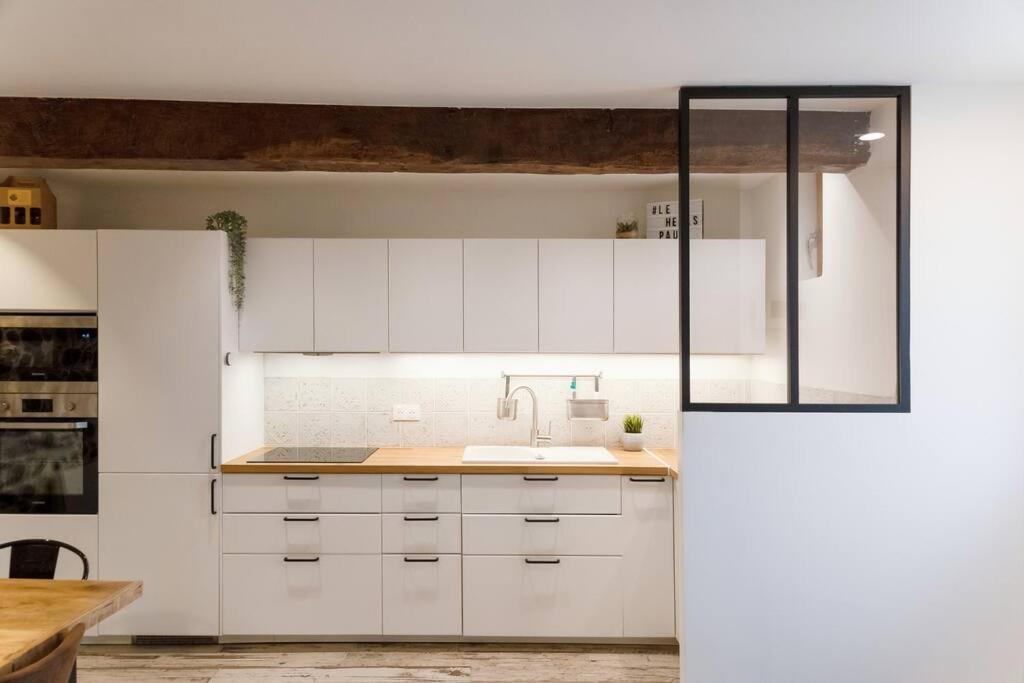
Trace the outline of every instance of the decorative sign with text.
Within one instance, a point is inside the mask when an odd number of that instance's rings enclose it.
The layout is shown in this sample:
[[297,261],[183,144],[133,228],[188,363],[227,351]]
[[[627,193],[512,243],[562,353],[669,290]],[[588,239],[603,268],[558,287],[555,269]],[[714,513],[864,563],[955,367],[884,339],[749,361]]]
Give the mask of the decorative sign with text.
[[[656,202],[647,204],[647,216],[646,223],[648,239],[678,239],[680,230],[679,205],[678,201],[670,202]],[[690,239],[703,239],[703,200],[690,200],[688,230]]]

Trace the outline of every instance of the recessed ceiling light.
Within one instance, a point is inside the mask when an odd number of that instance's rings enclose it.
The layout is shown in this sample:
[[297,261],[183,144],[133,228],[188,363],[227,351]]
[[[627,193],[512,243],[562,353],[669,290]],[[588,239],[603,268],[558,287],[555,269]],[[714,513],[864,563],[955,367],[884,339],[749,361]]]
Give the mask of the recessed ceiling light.
[[868,132],[858,136],[858,140],[867,142],[874,141],[881,139],[885,137],[885,133],[881,132]]

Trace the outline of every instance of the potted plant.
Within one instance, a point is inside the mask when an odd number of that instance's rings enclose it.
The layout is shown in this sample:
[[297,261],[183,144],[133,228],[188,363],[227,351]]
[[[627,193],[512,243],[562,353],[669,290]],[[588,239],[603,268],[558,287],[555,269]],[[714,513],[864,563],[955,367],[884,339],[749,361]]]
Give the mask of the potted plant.
[[638,220],[634,214],[630,213],[618,217],[616,224],[616,238],[627,239],[639,238]]
[[206,220],[206,229],[223,231],[227,234],[228,240],[230,268],[229,277],[229,289],[236,311],[241,311],[244,303],[245,293],[245,269],[247,221],[245,217],[234,211],[227,210],[209,216]]
[[643,436],[642,432],[644,421],[640,415],[636,414],[630,414],[623,417],[623,429],[624,433],[622,437],[623,448],[628,451],[641,451],[643,448]]

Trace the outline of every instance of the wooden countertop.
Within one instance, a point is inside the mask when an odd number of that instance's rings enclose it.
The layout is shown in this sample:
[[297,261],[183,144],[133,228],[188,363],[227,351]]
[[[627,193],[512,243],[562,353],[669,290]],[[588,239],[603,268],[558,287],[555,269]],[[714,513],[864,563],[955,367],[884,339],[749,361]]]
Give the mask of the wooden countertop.
[[655,449],[633,452],[617,449],[609,449],[618,461],[614,464],[502,463],[466,463],[462,462],[463,448],[380,448],[362,463],[273,463],[249,462],[254,458],[261,456],[273,447],[262,447],[222,464],[221,471],[226,474],[233,473],[446,473],[469,474],[536,474],[540,473],[675,476],[673,468],[658,454],[664,450],[674,455],[674,449]]
[[120,582],[106,581],[0,579],[0,674],[4,674],[26,665],[44,655],[55,646],[60,635],[80,623],[89,628],[133,602],[142,594],[142,583],[137,581]]

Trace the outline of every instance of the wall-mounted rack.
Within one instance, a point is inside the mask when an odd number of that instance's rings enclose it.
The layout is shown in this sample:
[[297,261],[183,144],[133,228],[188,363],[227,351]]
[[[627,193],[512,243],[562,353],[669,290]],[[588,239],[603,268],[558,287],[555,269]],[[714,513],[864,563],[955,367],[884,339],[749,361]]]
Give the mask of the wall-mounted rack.
[[511,381],[512,377],[519,378],[571,379],[573,391],[572,398],[567,400],[567,419],[576,421],[583,420],[591,420],[606,421],[609,416],[609,403],[607,399],[582,399],[576,398],[576,383],[578,379],[592,379],[594,383],[594,391],[599,392],[602,373],[590,374],[575,373],[571,374],[546,374],[506,373],[502,371],[501,376],[505,383],[504,397],[508,399],[511,389]]

